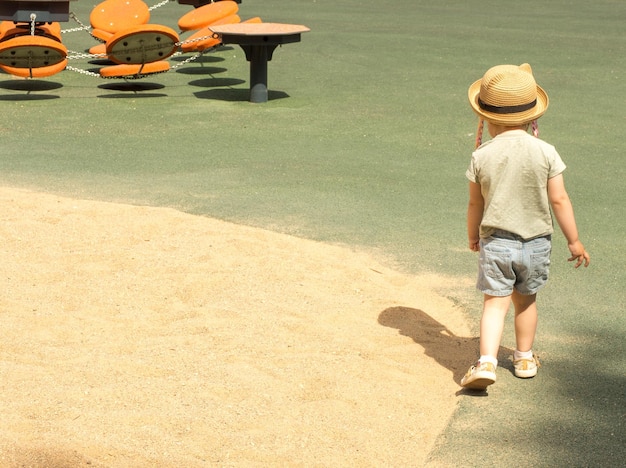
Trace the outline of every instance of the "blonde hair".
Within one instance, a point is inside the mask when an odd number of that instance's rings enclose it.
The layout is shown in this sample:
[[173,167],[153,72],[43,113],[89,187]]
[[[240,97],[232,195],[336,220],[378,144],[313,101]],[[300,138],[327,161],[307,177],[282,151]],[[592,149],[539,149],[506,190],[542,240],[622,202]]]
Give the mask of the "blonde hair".
[[[485,119],[479,116],[479,121],[477,131],[476,133],[475,148],[478,148],[482,143],[482,135],[483,137]],[[532,132],[535,137],[539,138],[539,133],[538,122],[536,118],[535,120],[531,121],[530,124],[532,128]]]

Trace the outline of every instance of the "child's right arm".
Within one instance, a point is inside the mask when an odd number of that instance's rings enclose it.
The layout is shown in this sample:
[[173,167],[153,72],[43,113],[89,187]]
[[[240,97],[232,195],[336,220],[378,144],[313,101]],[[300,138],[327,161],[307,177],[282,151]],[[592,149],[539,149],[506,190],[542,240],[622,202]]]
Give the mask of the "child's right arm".
[[479,243],[479,230],[483,215],[484,203],[480,185],[471,181],[469,184],[469,200],[467,214],[467,226],[469,245],[470,250],[477,252],[480,250]]
[[582,263],[586,267],[589,265],[590,257],[579,239],[573,208],[569,197],[565,188],[563,174],[558,175],[549,179],[547,187],[549,200],[558,223],[568,243],[568,247],[572,256],[567,261],[576,261],[575,267],[578,268]]

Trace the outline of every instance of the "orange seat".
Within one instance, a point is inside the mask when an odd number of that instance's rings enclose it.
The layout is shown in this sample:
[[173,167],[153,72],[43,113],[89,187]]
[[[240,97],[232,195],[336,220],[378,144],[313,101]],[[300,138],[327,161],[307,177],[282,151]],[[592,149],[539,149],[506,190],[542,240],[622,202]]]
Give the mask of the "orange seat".
[[[27,35],[31,35],[31,27],[30,23],[16,23],[12,21],[2,21],[0,24],[0,41],[10,39],[17,36]],[[34,35],[48,37],[56,40],[60,42],[61,40],[61,27],[59,22],[53,22],[51,23],[37,24],[37,25],[34,31]]]
[[145,24],[150,20],[150,11],[148,5],[141,0],[106,0],[94,7],[90,15],[90,22],[93,29],[105,31],[111,33],[116,33],[129,27]]
[[99,74],[104,78],[140,78],[146,75],[158,73],[167,72],[170,67],[168,61],[158,61],[156,62],[146,63],[145,65],[137,64],[122,64],[104,67],[100,69]]
[[187,39],[181,44],[181,50],[186,53],[191,52],[200,52],[217,46],[221,44],[221,40],[217,38],[212,37],[212,32],[207,27],[198,31]]
[[181,50],[184,52],[191,52],[195,51],[200,52],[211,48],[221,44],[221,40],[219,38],[213,37],[213,31],[209,28],[214,25],[238,23],[242,21],[238,15],[231,15],[216,21],[209,26],[199,30],[184,41],[181,45]]
[[254,18],[250,18],[247,20],[243,21],[243,23],[253,23],[255,24],[262,23],[262,19],[259,17],[252,17]]
[[47,37],[55,38],[60,41],[62,40],[61,34],[62,36],[61,24],[58,22],[52,22],[54,23],[49,23],[39,26],[39,27]]
[[30,69],[52,66],[64,61],[67,57],[67,50],[65,46],[58,41],[46,37],[26,35],[14,37],[0,42],[0,64],[8,67]]
[[95,55],[106,55],[106,44],[101,43],[94,46],[93,46],[88,50],[90,54]]
[[239,8],[237,2],[230,0],[207,4],[191,11],[181,17],[178,22],[178,25],[181,31],[188,31],[201,29],[208,26],[216,21],[231,15],[236,14]]
[[15,23],[12,21],[1,21],[0,24],[0,41],[4,37],[7,31],[15,27]]
[[0,65],[0,68],[5,72],[15,76],[26,78],[41,78],[51,76],[64,70],[69,60],[65,59],[53,65],[34,68],[23,68]]
[[91,29],[90,34],[96,39],[102,42],[106,42],[111,37],[115,34],[101,29]]
[[143,64],[162,60],[174,54],[178,46],[179,39],[177,32],[166,26],[160,25],[146,24],[132,27],[119,32],[110,38],[106,43],[106,52],[109,59],[118,64]]

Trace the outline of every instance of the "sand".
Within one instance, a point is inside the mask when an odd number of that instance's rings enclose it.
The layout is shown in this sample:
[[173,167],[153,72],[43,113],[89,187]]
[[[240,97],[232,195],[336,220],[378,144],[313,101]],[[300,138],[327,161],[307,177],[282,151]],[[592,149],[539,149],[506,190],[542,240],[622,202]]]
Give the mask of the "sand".
[[422,466],[455,410],[460,377],[477,349],[461,310],[441,292],[458,280],[435,275],[410,275],[397,271],[370,253],[343,246],[330,245],[166,209],[71,199],[11,188],[0,188],[0,330],[0,388],[2,397],[0,417],[0,467],[50,467],[361,466]]

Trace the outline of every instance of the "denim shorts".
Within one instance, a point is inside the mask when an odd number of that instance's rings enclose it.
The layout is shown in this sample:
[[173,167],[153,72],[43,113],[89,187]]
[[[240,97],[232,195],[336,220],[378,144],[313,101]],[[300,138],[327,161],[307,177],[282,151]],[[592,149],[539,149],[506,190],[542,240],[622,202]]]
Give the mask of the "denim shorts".
[[476,288],[486,294],[501,297],[511,295],[514,289],[522,295],[533,295],[546,284],[549,273],[551,246],[551,236],[540,237],[525,241],[521,237],[506,231],[497,231],[490,237],[480,240],[479,270]]

